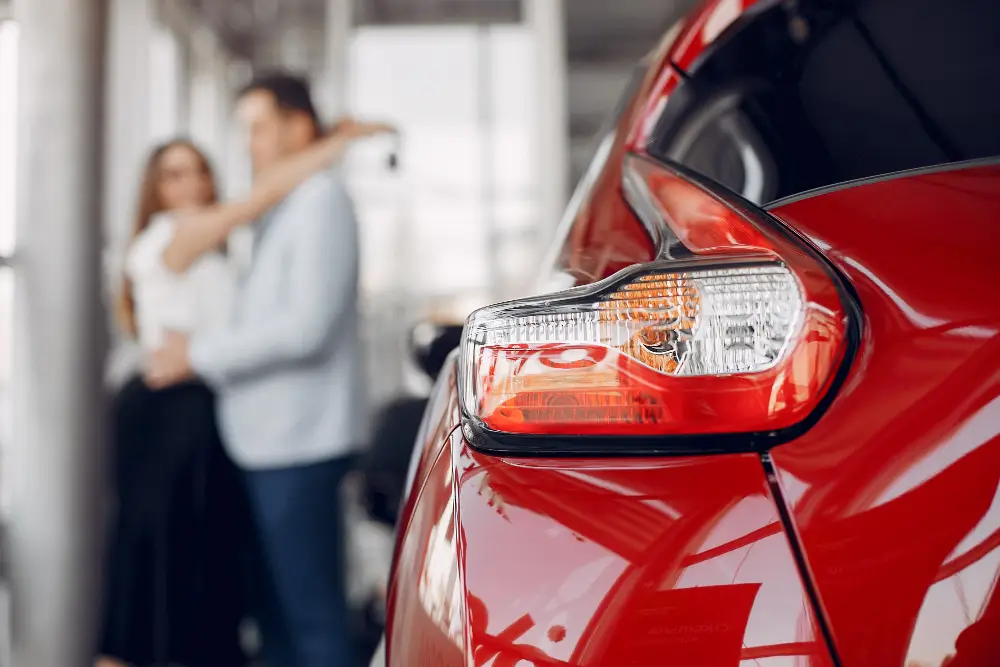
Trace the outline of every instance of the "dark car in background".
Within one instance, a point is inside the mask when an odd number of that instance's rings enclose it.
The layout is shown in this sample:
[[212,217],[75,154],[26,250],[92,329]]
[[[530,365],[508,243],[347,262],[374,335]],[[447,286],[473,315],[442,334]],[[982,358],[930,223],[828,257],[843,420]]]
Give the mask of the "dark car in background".
[[448,358],[424,415],[405,486],[387,607],[386,661],[389,666],[642,665],[869,667],[1000,666],[1000,158],[1000,4],[992,0],[710,0],[688,15],[644,63],[568,209],[541,282],[571,289],[479,309],[467,321],[458,351]]

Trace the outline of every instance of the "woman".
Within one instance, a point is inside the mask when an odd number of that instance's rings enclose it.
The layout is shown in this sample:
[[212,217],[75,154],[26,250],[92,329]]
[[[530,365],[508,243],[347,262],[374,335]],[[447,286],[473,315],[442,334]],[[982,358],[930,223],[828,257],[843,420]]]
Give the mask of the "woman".
[[[223,453],[215,423],[213,396],[205,385],[196,381],[154,392],[137,377],[127,384],[116,399],[114,421],[116,484],[119,510],[111,546],[109,578],[99,667],[150,664],[225,667],[243,664],[236,631],[243,612],[240,557],[248,523],[236,471]],[[179,140],[161,146],[151,153],[143,180],[134,237],[126,258],[126,283],[119,308],[120,325],[148,351],[157,349],[168,331],[190,332],[225,322],[233,283],[221,248],[231,232],[261,216],[310,176],[335,162],[352,139],[388,130],[387,126],[341,122],[336,133],[260,175],[248,200],[225,204],[216,202],[216,186],[206,158],[190,143]]]

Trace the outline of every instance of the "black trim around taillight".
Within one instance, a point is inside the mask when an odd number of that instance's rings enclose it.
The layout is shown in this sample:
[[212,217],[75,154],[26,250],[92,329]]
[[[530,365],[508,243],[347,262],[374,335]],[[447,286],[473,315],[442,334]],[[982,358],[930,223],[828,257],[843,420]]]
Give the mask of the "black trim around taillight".
[[[847,320],[844,354],[827,390],[813,411],[805,419],[790,427],[772,431],[726,434],[636,436],[552,435],[511,434],[494,431],[483,426],[463,412],[463,435],[472,448],[486,454],[508,457],[622,457],[700,455],[755,452],[762,453],[801,436],[820,420],[836,397],[850,371],[862,337],[863,314],[857,295],[841,272],[815,247],[780,221],[758,207],[681,165],[656,160],[657,165],[693,183],[744,217],[763,223],[810,256],[825,271],[838,292]],[[690,259],[679,260],[678,265],[688,264]],[[674,235],[664,233],[660,239]]]

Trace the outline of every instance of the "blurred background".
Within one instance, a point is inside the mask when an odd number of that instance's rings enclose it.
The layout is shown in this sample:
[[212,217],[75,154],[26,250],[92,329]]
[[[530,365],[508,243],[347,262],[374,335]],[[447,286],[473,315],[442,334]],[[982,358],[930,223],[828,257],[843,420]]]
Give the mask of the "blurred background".
[[[346,114],[392,122],[401,129],[400,139],[376,139],[353,148],[345,164],[362,231],[362,303],[368,359],[367,391],[373,412],[392,399],[425,394],[431,380],[410,361],[410,330],[420,322],[460,323],[472,308],[528,293],[569,196],[595,151],[601,127],[642,58],[692,2],[688,0],[119,0],[0,0],[0,513],[6,536],[0,559],[19,558],[16,625],[3,610],[0,665],[10,665],[11,632],[32,667],[74,664],[91,630],[97,585],[89,582],[101,549],[93,528],[99,524],[105,433],[94,412],[136,363],[136,351],[113,333],[109,314],[130,232],[142,162],[153,143],[179,135],[192,137],[211,156],[228,198],[248,191],[250,168],[232,113],[235,93],[256,70],[282,68],[309,75],[325,120]],[[249,239],[233,240],[233,253],[245,261]]]

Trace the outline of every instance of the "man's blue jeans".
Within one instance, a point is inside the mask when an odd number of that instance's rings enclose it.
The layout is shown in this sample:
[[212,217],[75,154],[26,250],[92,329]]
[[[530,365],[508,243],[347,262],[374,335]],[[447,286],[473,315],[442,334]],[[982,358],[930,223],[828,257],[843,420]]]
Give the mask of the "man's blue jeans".
[[262,608],[258,616],[263,641],[262,656],[268,667],[353,667],[349,621],[345,591],[346,544],[340,489],[343,478],[350,468],[350,461],[345,458],[307,465],[278,469],[245,471],[247,485],[259,538],[261,574],[256,584],[264,584],[260,601]]

